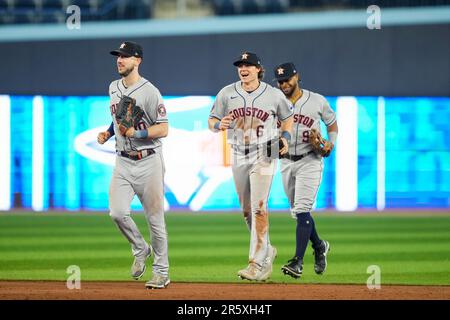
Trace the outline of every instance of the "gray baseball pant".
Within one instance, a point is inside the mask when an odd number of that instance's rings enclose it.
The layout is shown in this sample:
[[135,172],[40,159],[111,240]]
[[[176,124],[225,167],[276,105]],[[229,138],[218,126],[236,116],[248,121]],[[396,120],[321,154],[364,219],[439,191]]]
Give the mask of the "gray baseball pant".
[[255,152],[245,155],[236,150],[233,152],[232,169],[236,190],[238,194],[240,205],[243,211],[245,221],[250,232],[249,264],[253,262],[262,266],[266,257],[267,257],[270,243],[269,234],[269,220],[267,204],[271,186],[276,167],[276,160],[270,159],[259,152]]
[[147,245],[144,238],[130,215],[130,206],[133,198],[136,194],[143,206],[151,238],[151,242],[154,252],[153,272],[164,275],[168,275],[169,264],[168,259],[168,237],[166,229],[164,211],[164,173],[165,171],[163,157],[161,151],[140,160],[136,161],[118,155],[116,159],[116,164],[111,181],[109,199],[110,215],[122,233],[131,244],[132,254],[136,257],[143,257],[146,252]]

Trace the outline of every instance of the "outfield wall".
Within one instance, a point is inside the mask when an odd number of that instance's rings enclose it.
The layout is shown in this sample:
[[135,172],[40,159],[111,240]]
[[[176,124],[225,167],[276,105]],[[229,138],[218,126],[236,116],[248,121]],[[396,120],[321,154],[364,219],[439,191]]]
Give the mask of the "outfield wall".
[[[450,146],[447,142],[450,131],[448,124],[450,117],[450,98],[333,97],[326,97],[337,114],[340,131],[336,148],[331,157],[325,159],[325,169],[316,204],[317,209],[334,209],[338,210],[408,208],[448,208],[450,191]],[[57,209],[80,210],[107,210],[109,184],[115,157],[114,138],[101,147],[96,141],[97,133],[105,129],[111,120],[108,96],[81,97],[19,96],[0,96],[3,115],[0,119],[0,143],[2,150],[0,157],[0,210],[23,208],[36,210]],[[207,120],[214,96],[165,96],[171,132],[164,140],[164,156],[166,164],[165,195],[166,209],[199,210],[234,210],[239,208],[229,163],[224,163],[224,138],[207,130]],[[273,182],[269,203],[271,209],[288,209],[279,171]],[[132,209],[141,209],[139,202],[135,199]]]

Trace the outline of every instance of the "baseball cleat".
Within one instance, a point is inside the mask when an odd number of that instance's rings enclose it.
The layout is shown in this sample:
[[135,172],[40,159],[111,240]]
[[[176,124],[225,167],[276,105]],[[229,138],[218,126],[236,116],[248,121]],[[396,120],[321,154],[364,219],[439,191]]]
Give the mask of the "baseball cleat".
[[142,277],[146,270],[146,261],[152,254],[153,250],[151,246],[152,245],[149,245],[147,255],[143,258],[138,258],[136,257],[133,262],[131,269],[131,275],[135,280],[139,280]]
[[322,274],[325,272],[327,265],[327,255],[330,250],[330,246],[328,241],[322,240],[322,244],[320,248],[314,249],[314,257],[315,261],[314,266],[314,270],[316,274]]
[[264,262],[260,275],[258,276],[258,280],[263,281],[267,280],[271,276],[273,269],[273,263],[277,255],[277,250],[275,246],[269,245],[268,252],[268,254],[264,261]]
[[303,268],[303,261],[299,257],[295,256],[284,265],[281,269],[282,272],[286,275],[288,275],[296,279],[300,278],[302,274]]
[[288,275],[295,279],[297,279],[301,277],[299,276],[294,274],[282,268],[282,270],[283,274]]
[[165,276],[157,273],[153,273],[153,275],[152,279],[146,282],[145,287],[148,289],[163,289],[167,287],[170,283],[170,280],[168,276]]
[[259,277],[261,273],[261,267],[260,267],[255,263],[251,262],[246,268],[239,271],[238,272],[238,276],[242,279],[251,280],[249,281],[254,280],[256,281],[261,280]]

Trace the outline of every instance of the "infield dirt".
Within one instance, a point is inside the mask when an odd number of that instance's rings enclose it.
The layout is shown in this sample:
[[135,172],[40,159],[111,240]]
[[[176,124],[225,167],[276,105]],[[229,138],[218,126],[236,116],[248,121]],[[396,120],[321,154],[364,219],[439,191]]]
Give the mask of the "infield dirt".
[[67,289],[65,282],[55,281],[0,281],[0,299],[5,300],[148,300],[304,300],[422,300],[450,300],[450,286],[408,286],[386,285],[378,289],[369,290],[365,285],[280,284],[260,283],[226,284],[222,283],[171,283],[166,289],[154,290],[147,290],[142,282],[81,282],[81,289]]

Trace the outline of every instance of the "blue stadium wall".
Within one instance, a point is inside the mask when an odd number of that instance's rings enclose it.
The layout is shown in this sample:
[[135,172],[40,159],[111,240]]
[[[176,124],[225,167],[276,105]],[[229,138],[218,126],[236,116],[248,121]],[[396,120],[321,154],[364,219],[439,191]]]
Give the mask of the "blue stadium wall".
[[413,10],[399,11],[392,9],[382,16],[382,25],[380,30],[369,30],[366,26],[367,15],[365,10],[344,14],[259,16],[255,17],[210,19],[175,22],[171,21],[125,22],[99,24],[81,23],[81,30],[68,30],[64,24],[57,28],[25,26],[0,28],[1,67],[4,76],[0,78],[0,94],[91,95],[104,95],[111,80],[117,77],[114,57],[108,54],[125,40],[139,41],[143,46],[145,57],[140,72],[158,86],[163,93],[169,95],[215,95],[223,86],[236,80],[236,71],[232,64],[233,59],[244,50],[250,50],[259,54],[267,71],[265,81],[272,81],[274,65],[293,60],[300,70],[304,86],[327,95],[390,96],[450,96],[450,6],[427,11],[423,9],[415,15]]

